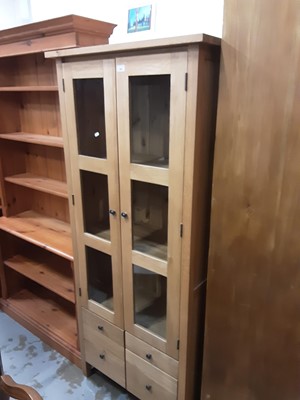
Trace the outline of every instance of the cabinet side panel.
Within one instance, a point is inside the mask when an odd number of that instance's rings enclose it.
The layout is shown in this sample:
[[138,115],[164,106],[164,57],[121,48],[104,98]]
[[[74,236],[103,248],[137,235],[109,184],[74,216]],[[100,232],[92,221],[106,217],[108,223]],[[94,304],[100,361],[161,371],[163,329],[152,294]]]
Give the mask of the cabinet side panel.
[[300,12],[299,1],[280,2],[255,0],[248,2],[232,0],[225,0],[219,101],[213,183],[213,195],[208,280],[204,368],[202,398],[211,400],[298,399],[300,390],[299,380],[300,362],[299,346],[300,272],[299,266],[300,254],[299,237],[300,225],[299,210],[300,188],[300,170],[299,166],[300,140],[299,130],[300,122],[299,104],[300,96],[300,41],[299,30]]
[[64,153],[66,178],[68,189],[68,212],[71,228],[74,263],[73,265],[74,269],[74,282],[76,301],[76,311],[78,335],[78,343],[81,354],[81,368],[85,374],[89,373],[89,368],[86,362],[83,348],[84,350],[82,313],[81,309],[82,303],[82,298],[76,294],[81,293],[80,275],[80,271],[78,258],[76,218],[74,204],[73,206],[72,199],[73,192],[72,180],[71,159],[72,155],[70,150],[70,146],[68,132],[66,109],[63,84],[63,76],[62,63],[59,58],[56,62],[57,79],[59,90],[59,98],[60,114],[64,147]]
[[[197,53],[196,48],[191,49],[189,53],[189,79],[186,133],[184,198],[182,271],[181,306],[181,324],[179,399],[192,398],[199,393],[200,372],[201,368],[204,325],[204,311],[206,280],[209,226],[212,166],[212,159],[214,140],[218,83],[219,63],[219,48],[211,48],[202,45]],[[191,85],[197,82],[196,89]]]

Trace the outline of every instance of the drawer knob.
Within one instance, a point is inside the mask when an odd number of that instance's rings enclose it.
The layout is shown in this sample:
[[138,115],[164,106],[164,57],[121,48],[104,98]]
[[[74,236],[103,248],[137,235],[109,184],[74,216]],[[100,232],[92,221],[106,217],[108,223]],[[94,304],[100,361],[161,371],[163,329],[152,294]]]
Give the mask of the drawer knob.
[[145,386],[147,391],[151,391],[152,387],[151,385],[147,385]]
[[105,359],[105,354],[102,353],[99,355],[100,359],[103,359],[101,360]]
[[152,354],[148,353],[147,352],[146,357],[149,361],[150,360],[152,359]]
[[98,325],[98,329],[99,331],[103,331],[104,329],[104,327],[100,325]]

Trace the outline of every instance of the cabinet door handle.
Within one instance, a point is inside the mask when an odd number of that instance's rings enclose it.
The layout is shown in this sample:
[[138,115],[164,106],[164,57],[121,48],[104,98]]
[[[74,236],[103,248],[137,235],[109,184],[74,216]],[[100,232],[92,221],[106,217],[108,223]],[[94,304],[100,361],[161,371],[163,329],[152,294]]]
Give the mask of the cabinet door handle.
[[102,353],[99,355],[100,359],[103,359],[101,360],[105,359],[105,354]]
[[152,359],[152,354],[148,353],[147,352],[146,357],[148,360]]
[[151,391],[152,387],[151,385],[146,385],[145,387],[147,391]]
[[116,215],[116,211],[112,209],[109,210],[109,215],[110,213],[113,217],[114,216]]
[[126,212],[121,212],[121,217],[125,219],[129,216],[128,215]]

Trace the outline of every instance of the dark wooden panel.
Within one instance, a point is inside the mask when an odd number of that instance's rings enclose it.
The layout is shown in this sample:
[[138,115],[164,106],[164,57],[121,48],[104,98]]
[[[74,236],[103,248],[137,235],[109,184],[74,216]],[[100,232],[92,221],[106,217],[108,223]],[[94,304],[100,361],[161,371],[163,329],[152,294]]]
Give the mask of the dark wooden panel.
[[220,88],[213,186],[213,194],[208,283],[204,366],[202,400],[300,400],[300,245],[299,241],[300,223],[300,153],[300,3],[296,0],[281,1],[267,0],[253,0],[249,1],[225,0]]

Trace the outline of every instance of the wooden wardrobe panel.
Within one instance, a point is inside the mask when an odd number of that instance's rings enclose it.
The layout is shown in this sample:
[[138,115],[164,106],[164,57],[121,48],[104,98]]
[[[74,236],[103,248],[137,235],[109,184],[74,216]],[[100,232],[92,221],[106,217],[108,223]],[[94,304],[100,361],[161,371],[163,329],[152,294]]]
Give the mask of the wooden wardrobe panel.
[[214,172],[206,321],[205,349],[202,399],[219,400],[266,400],[299,399],[300,387],[299,383],[300,361],[299,347],[300,333],[299,313],[300,305],[300,249],[298,237],[300,229],[300,170],[299,166],[300,146],[299,128],[300,124],[299,102],[300,96],[300,38],[299,34],[300,12],[299,2],[295,0],[281,2],[255,0],[248,2],[233,0],[225,0],[224,25]]

